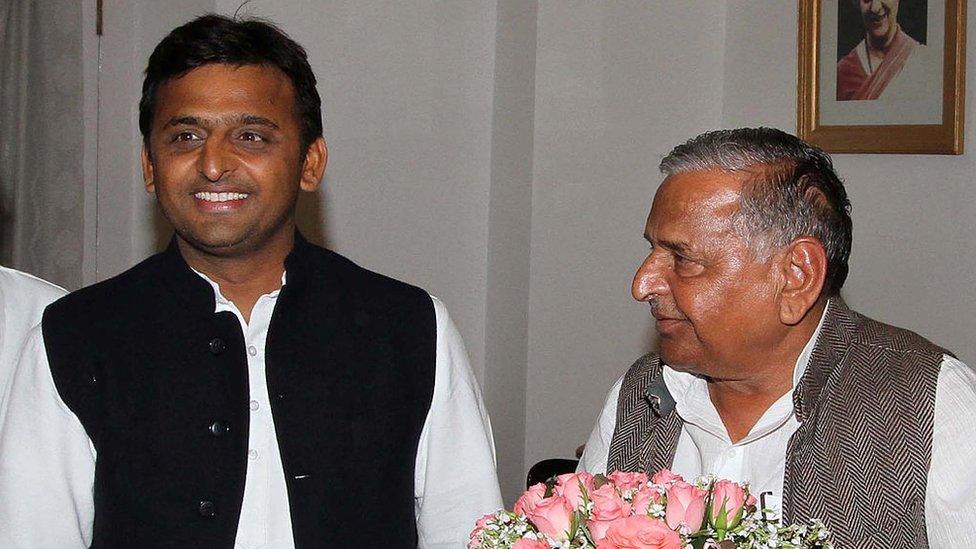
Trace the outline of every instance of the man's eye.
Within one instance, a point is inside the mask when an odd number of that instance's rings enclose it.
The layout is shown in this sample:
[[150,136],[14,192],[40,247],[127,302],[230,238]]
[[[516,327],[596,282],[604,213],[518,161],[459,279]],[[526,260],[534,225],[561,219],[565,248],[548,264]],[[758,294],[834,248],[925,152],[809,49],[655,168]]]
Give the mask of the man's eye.
[[186,142],[193,141],[199,139],[197,135],[191,132],[186,131],[180,132],[175,135],[172,140],[174,142]]
[[247,131],[240,134],[240,139],[244,141],[253,142],[264,142],[265,138],[261,135],[254,132]]
[[674,258],[675,271],[680,275],[685,276],[692,276],[701,273],[704,268],[701,264],[691,259],[679,255],[675,255]]

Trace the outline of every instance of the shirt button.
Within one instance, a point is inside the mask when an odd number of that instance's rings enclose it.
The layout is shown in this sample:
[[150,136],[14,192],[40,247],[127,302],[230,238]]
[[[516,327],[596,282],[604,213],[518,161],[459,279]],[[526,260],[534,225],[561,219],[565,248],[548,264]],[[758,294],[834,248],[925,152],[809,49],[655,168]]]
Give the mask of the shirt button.
[[257,350],[255,346],[249,346],[247,350],[248,354],[253,357],[257,355]]
[[212,518],[215,514],[215,504],[211,501],[200,501],[198,505],[198,512],[200,516],[207,518]]
[[212,354],[218,355],[224,352],[226,348],[224,341],[220,338],[213,338],[209,343],[209,349]]
[[228,425],[224,422],[219,420],[214,422],[209,426],[209,430],[212,435],[216,437],[219,437],[223,435],[229,430]]
[[256,411],[259,409],[259,405],[258,401],[254,400],[251,400],[249,406],[251,411]]
[[248,458],[253,461],[257,459],[258,455],[258,451],[254,449],[250,449],[248,453]]

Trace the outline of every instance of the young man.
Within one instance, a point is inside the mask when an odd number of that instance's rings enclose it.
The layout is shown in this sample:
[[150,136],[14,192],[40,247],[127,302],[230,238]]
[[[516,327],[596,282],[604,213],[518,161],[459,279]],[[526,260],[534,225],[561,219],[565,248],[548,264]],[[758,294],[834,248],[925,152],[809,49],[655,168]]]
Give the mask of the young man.
[[0,428],[0,545],[18,547],[457,547],[464,542],[476,518],[500,506],[489,421],[462,345],[442,303],[419,289],[364,270],[338,255],[308,243],[294,230],[297,193],[317,188],[327,160],[315,80],[302,48],[271,25],[210,15],[177,28],[158,45],[149,60],[140,107],[145,184],[176,231],[169,249],[115,278],[73,294],[48,311],[27,345]]

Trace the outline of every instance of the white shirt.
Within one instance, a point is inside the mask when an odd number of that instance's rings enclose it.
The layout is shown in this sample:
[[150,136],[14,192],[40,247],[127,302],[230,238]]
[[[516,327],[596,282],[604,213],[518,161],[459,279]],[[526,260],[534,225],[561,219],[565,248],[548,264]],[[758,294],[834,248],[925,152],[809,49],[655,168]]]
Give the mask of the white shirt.
[[[60,399],[52,378],[39,327],[30,334],[12,384],[12,395],[4,411],[0,410],[0,537],[0,547],[30,549],[87,547],[92,541],[93,506],[92,493],[96,452],[78,419]],[[420,548],[462,548],[477,518],[502,506],[495,470],[494,446],[488,416],[459,335],[442,302],[433,296],[437,333],[434,390],[415,461],[415,505]],[[249,448],[243,503],[234,547],[275,549],[294,547],[284,474],[270,410],[264,359],[267,332],[279,291],[261,296],[255,304],[248,324],[234,304],[222,296],[217,285],[208,279],[215,291],[216,312],[229,311],[238,316],[244,336],[248,364],[251,418],[248,442]]]
[[[771,493],[764,498],[767,506],[777,510],[781,509],[787,443],[800,424],[793,413],[792,391],[788,392],[770,406],[747,435],[737,443],[732,442],[710,398],[705,380],[691,374],[676,371],[666,366],[663,371],[664,380],[676,404],[676,410],[683,421],[672,466],[674,472],[688,478],[709,474],[739,482],[749,482],[752,494]],[[931,465],[929,470],[925,503],[928,538],[932,548],[976,546],[976,463],[971,459],[976,450],[976,372],[952,357],[944,355],[937,383]],[[616,423],[617,402],[623,381],[622,376],[611,388],[598,421],[589,438],[578,469],[595,473],[606,473],[610,443]],[[819,327],[798,358],[794,371],[793,383],[794,389],[806,368],[820,329]]]
[[0,409],[5,398],[4,393],[29,330],[40,322],[42,314],[46,306],[66,293],[62,288],[26,273],[0,266]]

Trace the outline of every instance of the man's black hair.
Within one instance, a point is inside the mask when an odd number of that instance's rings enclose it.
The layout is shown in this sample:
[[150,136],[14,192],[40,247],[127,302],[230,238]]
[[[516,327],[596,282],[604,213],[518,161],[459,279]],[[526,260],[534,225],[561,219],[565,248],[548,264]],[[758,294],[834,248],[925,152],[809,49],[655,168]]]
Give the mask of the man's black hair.
[[295,109],[300,121],[301,133],[301,150],[303,157],[310,143],[322,135],[321,100],[316,88],[316,80],[304,49],[273,24],[256,19],[236,19],[210,13],[197,18],[173,30],[158,44],[151,55],[145,72],[139,109],[139,126],[148,150],[149,141],[158,91],[165,82],[182,76],[194,69],[212,63],[235,65],[264,65],[277,68],[289,78],[295,91],[296,101]]

